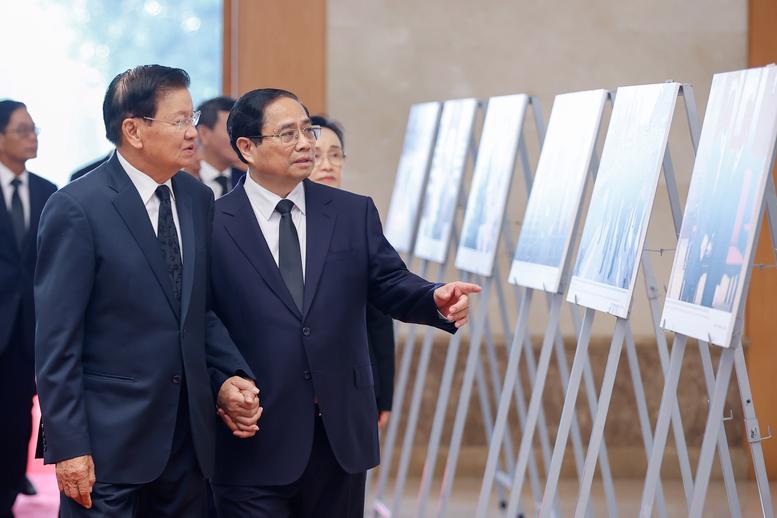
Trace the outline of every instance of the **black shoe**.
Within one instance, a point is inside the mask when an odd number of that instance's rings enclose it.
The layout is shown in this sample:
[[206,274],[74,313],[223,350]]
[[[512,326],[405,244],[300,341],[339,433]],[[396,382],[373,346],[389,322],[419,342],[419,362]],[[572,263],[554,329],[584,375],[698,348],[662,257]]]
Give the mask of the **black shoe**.
[[33,496],[37,495],[37,491],[35,487],[29,479],[25,476],[21,484],[20,493],[27,496]]

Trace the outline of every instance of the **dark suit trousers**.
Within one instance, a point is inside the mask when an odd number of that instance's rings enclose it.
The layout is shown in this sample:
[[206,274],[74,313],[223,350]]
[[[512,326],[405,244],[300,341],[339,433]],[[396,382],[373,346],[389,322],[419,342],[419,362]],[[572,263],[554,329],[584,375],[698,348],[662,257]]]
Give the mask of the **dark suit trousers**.
[[0,391],[3,403],[3,423],[0,427],[0,518],[12,517],[11,510],[21,485],[27,467],[28,447],[32,430],[32,400],[35,391],[34,376],[34,359],[31,351],[25,350],[23,338],[22,320],[20,314],[15,320],[14,327],[8,344],[4,352],[0,354]]
[[229,486],[212,484],[219,515],[223,517],[238,518],[362,518],[364,514],[365,473],[353,474],[346,473],[340,466],[331,449],[321,418],[316,416],[315,423],[314,440],[310,458],[301,478],[292,484],[277,486]]
[[206,482],[199,467],[195,454],[191,436],[188,409],[186,402],[185,383],[181,383],[182,390],[170,458],[162,474],[155,480],[147,484],[112,484],[99,482],[99,477],[93,488],[92,497],[93,506],[89,511],[61,493],[60,499],[61,507],[59,518],[203,518],[207,516]]

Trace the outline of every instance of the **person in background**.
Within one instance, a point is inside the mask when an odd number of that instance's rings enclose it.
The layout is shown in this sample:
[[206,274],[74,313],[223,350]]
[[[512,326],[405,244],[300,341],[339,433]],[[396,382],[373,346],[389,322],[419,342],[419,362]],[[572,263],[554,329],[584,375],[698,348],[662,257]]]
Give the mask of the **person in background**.
[[71,182],[85,175],[104,163],[110,159],[113,153],[112,150],[110,153],[97,159],[80,168],[71,174],[69,181]]
[[233,98],[225,96],[220,96],[206,101],[199,105],[198,110],[201,114],[197,127],[199,138],[201,157],[201,165],[199,175],[201,181],[213,190],[215,198],[219,198],[234,188],[238,181],[244,175],[244,170],[234,167],[237,157],[231,145],[226,125],[228,115],[235,102]]
[[[366,316],[368,344],[372,366],[378,413],[378,426],[382,429],[387,423],[392,409],[395,362],[395,340],[392,318],[376,309],[372,304],[368,304]],[[345,157],[343,128],[339,123],[322,115],[311,116],[311,123],[321,127],[321,132],[315,146],[315,163],[309,180],[338,188],[342,186],[342,173]]]
[[0,427],[0,518],[13,517],[12,508],[18,493],[34,494],[35,490],[25,475],[32,428],[32,400],[35,393],[34,364],[35,310],[33,296],[33,278],[37,255],[36,243],[38,224],[43,206],[56,189],[54,184],[26,170],[26,162],[36,157],[38,148],[37,129],[24,103],[4,99],[0,104],[0,191],[3,210],[0,210],[0,392],[3,404],[2,423]]

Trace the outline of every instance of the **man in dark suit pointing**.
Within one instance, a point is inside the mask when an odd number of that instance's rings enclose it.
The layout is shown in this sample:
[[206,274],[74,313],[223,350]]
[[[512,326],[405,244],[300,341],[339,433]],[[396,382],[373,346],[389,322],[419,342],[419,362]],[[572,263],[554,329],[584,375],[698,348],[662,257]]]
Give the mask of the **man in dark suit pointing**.
[[42,410],[44,460],[55,464],[61,496],[61,517],[204,516],[206,479],[212,472],[216,402],[230,418],[229,423],[237,437],[253,436],[260,410],[251,371],[216,317],[207,312],[213,202],[212,191],[179,169],[193,153],[198,113],[193,113],[187,72],[157,65],[139,66],[116,76],[106,91],[103,110],[107,138],[118,147],[112,157],[92,174],[63,188],[50,198],[41,217],[35,287],[37,307],[36,370]]
[[222,273],[213,287],[216,310],[254,372],[263,396],[264,415],[261,430],[249,441],[235,441],[226,433],[217,435],[217,457],[213,486],[218,512],[227,518],[363,516],[365,472],[379,461],[376,404],[365,322],[366,303],[402,321],[428,324],[452,332],[467,321],[468,293],[479,292],[479,286],[458,282],[437,286],[410,273],[383,235],[377,211],[371,199],[307,181],[314,164],[314,144],[320,129],[312,125],[308,112],[292,92],[264,88],[244,94],[229,114],[228,127],[233,147],[249,166],[249,172],[233,191],[218,200],[214,224],[213,268]]

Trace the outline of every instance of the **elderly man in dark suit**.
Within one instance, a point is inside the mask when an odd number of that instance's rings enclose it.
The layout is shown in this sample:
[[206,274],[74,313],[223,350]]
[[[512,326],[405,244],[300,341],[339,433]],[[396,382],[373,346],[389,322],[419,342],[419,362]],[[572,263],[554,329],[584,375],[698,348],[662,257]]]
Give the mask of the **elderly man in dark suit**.
[[42,411],[44,460],[55,465],[61,492],[61,517],[204,516],[206,503],[206,479],[212,472],[216,402],[229,418],[232,433],[241,439],[254,435],[260,410],[251,371],[217,318],[208,312],[209,259],[214,198],[211,190],[179,169],[193,154],[198,113],[193,112],[186,71],[157,65],[135,67],[115,77],[106,91],[103,110],[107,138],[117,146],[116,153],[93,173],[69,184],[50,198],[41,217],[35,287],[37,309],[36,368]]
[[18,493],[23,491],[30,492],[29,483],[25,476],[32,423],[31,413],[32,399],[35,392],[34,373],[34,324],[33,277],[36,258],[36,235],[41,212],[46,201],[56,190],[57,186],[26,170],[26,162],[37,155],[37,128],[23,103],[4,99],[0,104],[0,192],[4,210],[0,210],[0,390],[3,402],[3,423],[0,427],[0,518],[13,517],[11,509]]
[[458,282],[437,286],[410,273],[383,235],[376,207],[370,199],[306,180],[314,164],[314,143],[320,128],[312,125],[307,111],[294,94],[282,90],[266,89],[249,92],[238,100],[227,121],[232,144],[249,166],[249,173],[233,191],[218,200],[214,224],[213,269],[222,273],[213,287],[216,310],[254,372],[263,394],[264,417],[261,430],[249,441],[235,441],[226,433],[217,435],[216,469],[212,483],[219,513],[226,518],[363,516],[365,471],[379,462],[376,404],[365,319],[367,303],[402,321],[428,324],[453,332],[467,321],[468,294],[480,290],[476,285]]

